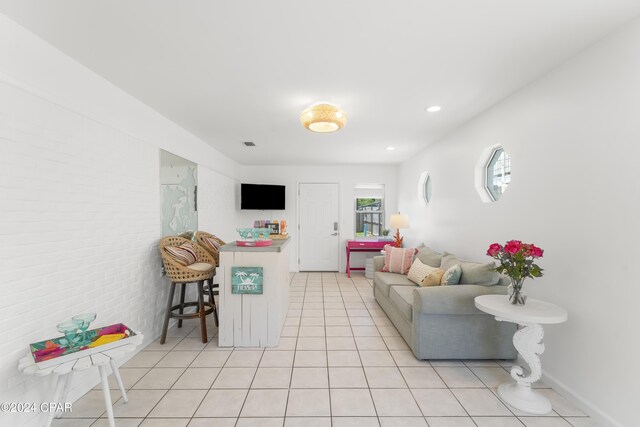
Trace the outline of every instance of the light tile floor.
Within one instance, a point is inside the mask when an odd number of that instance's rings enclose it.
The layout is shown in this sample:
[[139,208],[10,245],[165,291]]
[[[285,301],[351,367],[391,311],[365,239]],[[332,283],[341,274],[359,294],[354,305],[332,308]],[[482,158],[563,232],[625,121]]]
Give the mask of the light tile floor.
[[[124,405],[110,376],[117,426],[216,427],[220,426],[337,427],[589,427],[597,425],[575,407],[542,383],[536,387],[552,401],[554,411],[547,416],[529,416],[503,403],[497,396],[496,386],[509,379],[510,361],[420,361],[415,358],[390,321],[374,300],[370,281],[360,274],[347,278],[345,274],[327,273],[298,273],[292,276],[289,310],[279,348],[266,349],[219,348],[215,337],[207,344],[201,344],[197,322],[191,322],[181,329],[173,327],[164,346],[155,341],[124,365],[121,372],[130,401]],[[72,413],[54,422],[54,426],[107,426],[101,392],[97,387],[74,404]],[[211,324],[208,330],[212,338],[218,333]]]

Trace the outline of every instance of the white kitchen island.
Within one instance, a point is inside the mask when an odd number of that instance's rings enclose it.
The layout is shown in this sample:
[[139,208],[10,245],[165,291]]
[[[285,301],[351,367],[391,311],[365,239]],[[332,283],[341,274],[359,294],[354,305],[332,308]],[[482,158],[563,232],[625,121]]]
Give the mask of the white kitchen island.
[[[219,316],[219,334],[218,339],[220,347],[274,347],[278,345],[288,308],[289,298],[289,239],[284,240],[274,240],[272,246],[262,247],[240,247],[234,242],[222,246],[220,250],[220,265],[217,272],[220,282],[218,310]],[[232,267],[263,267],[262,294],[232,294]]]

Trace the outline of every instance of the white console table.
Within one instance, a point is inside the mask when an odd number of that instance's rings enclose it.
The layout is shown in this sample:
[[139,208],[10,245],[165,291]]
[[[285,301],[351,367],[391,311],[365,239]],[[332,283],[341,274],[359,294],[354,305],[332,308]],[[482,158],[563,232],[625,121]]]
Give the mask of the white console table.
[[513,407],[531,414],[546,414],[552,411],[552,405],[545,396],[531,389],[531,385],[540,379],[542,375],[542,369],[540,356],[545,350],[543,342],[544,331],[541,324],[557,324],[565,322],[568,317],[566,310],[556,305],[539,300],[528,298],[524,307],[511,304],[506,295],[483,295],[475,298],[475,305],[480,310],[495,316],[496,320],[516,323],[522,327],[514,335],[513,339],[514,345],[521,357],[526,361],[530,368],[530,375],[525,376],[523,368],[517,365],[512,367],[511,374],[514,380],[499,386],[498,391],[499,396],[507,403]]
[[[128,402],[126,392],[115,360],[122,357],[127,353],[134,351],[136,347],[142,343],[143,335],[137,332],[135,336],[127,340],[128,344],[88,355],[82,351],[76,352],[77,358],[44,368],[39,368],[36,364],[32,355],[28,354],[20,359],[18,368],[25,374],[39,376],[56,375],[56,387],[53,402],[66,403],[74,372],[82,371],[96,366],[99,370],[103,394],[110,427],[115,427],[115,423],[110,392],[107,377],[106,365],[110,365],[124,402]],[[52,410],[49,414],[45,427],[50,427],[54,418],[62,417],[62,412],[58,413]]]

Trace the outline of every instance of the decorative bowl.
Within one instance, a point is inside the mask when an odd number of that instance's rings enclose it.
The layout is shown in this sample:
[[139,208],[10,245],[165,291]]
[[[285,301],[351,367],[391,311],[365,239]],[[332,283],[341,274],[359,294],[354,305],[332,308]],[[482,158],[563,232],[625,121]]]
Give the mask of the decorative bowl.
[[247,241],[268,240],[270,235],[271,229],[267,228],[238,228],[237,230],[240,236],[241,240]]
[[237,230],[242,240],[255,240],[253,236],[253,232],[254,228],[238,228]]

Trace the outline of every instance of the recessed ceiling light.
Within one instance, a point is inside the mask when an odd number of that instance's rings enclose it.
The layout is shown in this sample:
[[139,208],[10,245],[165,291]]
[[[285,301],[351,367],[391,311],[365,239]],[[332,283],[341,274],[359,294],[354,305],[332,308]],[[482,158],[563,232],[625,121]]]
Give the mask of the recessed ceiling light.
[[435,105],[434,106],[430,106],[425,109],[426,111],[431,113],[440,111],[442,108],[441,106]]
[[392,151],[395,150],[395,147],[391,146],[390,146],[386,147],[387,152],[388,151]]

